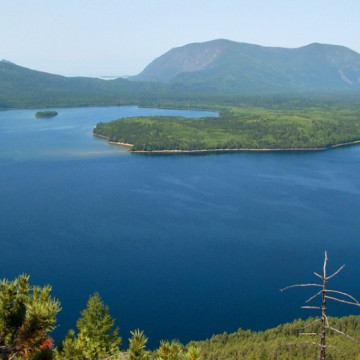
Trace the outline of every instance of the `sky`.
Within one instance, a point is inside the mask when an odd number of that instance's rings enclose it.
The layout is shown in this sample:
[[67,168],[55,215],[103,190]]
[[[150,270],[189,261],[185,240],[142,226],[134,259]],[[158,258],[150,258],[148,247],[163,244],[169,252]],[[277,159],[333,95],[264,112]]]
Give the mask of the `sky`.
[[291,48],[301,47],[314,42],[346,46],[360,54],[360,0],[180,0],[0,0],[0,60],[4,59],[28,68],[68,76],[121,76],[138,74],[153,60],[173,48],[196,42],[202,42],[221,38],[230,40],[267,46],[277,46]]

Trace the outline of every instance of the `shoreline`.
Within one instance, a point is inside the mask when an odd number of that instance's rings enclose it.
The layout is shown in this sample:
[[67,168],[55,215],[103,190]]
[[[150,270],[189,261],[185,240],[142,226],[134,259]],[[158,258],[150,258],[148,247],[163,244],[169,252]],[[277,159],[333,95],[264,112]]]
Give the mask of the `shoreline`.
[[130,148],[134,146],[135,145],[127,143],[121,142],[117,142],[109,141],[109,137],[102,135],[93,133],[93,137],[94,136],[104,139],[108,141],[108,144],[112,145],[116,145]]
[[177,149],[169,150],[140,150],[130,151],[134,144],[129,144],[129,143],[109,141],[109,137],[93,133],[93,135],[107,140],[109,145],[113,145],[127,147],[130,153],[139,154],[181,154],[208,153],[215,152],[213,153],[230,152],[283,152],[296,151],[300,152],[305,151],[324,151],[333,149],[343,147],[360,144],[360,140],[357,140],[349,142],[332,145],[328,147],[308,148],[280,148],[276,149],[266,148],[236,148],[232,149],[228,148],[224,149],[210,149],[188,150],[175,150]]

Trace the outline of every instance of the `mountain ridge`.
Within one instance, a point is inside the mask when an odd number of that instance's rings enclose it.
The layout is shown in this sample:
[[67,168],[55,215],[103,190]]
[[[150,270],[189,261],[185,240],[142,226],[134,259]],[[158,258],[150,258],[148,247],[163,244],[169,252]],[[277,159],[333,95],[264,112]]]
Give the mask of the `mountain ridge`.
[[157,84],[131,82],[128,80],[120,78],[112,80],[105,80],[97,78],[85,77],[68,77],[30,69],[13,63],[7,60],[0,60],[0,109],[46,107],[90,106],[123,105],[138,102],[162,91],[162,86]]
[[241,43],[223,39],[219,39],[201,43],[193,43],[172,49],[152,61],[140,74],[126,79],[120,78],[109,80],[87,77],[67,77],[29,69],[15,64],[8,60],[0,60],[0,109],[35,107],[111,105],[165,103],[177,99],[181,100],[212,96],[296,95],[305,96],[323,94],[347,95],[353,93],[358,96],[360,89],[360,54],[343,46],[314,43],[299,48],[265,47],[260,45]]
[[218,39],[202,43],[193,43],[172,49],[154,60],[139,74],[128,79],[135,81],[152,81],[175,85],[181,85],[186,88],[214,92],[218,91],[228,93],[232,93],[248,91],[275,91],[292,89],[297,90],[320,90],[324,89],[339,90],[354,88],[360,88],[360,54],[348,48],[342,46],[316,43],[312,43],[298,48],[266,47],[260,45],[245,43],[241,43],[223,39]]

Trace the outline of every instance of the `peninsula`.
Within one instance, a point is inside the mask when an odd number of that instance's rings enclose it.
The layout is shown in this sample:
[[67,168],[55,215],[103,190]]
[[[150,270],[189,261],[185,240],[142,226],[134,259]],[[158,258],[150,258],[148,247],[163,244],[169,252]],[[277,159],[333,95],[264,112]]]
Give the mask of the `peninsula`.
[[106,123],[99,122],[94,129],[93,134],[107,139],[110,143],[129,146],[129,152],[155,153],[203,152],[244,151],[284,151],[323,150],[358,143],[360,139],[360,108],[344,104],[340,106],[319,105],[310,107],[304,106],[300,108],[296,106],[283,106],[276,108],[253,106],[228,106],[219,108],[219,117],[206,117],[194,119],[179,117],[158,116],[125,118]]

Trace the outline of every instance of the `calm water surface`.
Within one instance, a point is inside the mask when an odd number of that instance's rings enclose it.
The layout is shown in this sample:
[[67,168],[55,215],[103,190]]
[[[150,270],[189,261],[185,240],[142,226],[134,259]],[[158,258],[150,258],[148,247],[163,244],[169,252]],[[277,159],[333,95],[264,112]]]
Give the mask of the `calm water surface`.
[[[0,112],[0,275],[11,279],[24,272],[30,274],[32,284],[52,284],[54,295],[61,300],[63,310],[58,317],[59,326],[54,335],[59,340],[75,323],[90,294],[98,291],[116,319],[122,338],[128,339],[130,330],[141,328],[150,338],[150,346],[157,346],[160,339],[178,338],[182,342],[209,337],[214,333],[234,331],[238,328],[263,329],[286,321],[317,314],[299,308],[310,294],[304,289],[294,289],[281,294],[279,288],[295,283],[316,281],[312,271],[321,272],[324,250],[329,253],[329,273],[345,263],[347,268],[333,281],[331,286],[360,298],[359,224],[360,196],[360,147],[356,146],[324,152],[244,153],[209,155],[182,155],[168,156],[130,155],[124,148],[108,145],[105,141],[92,137],[92,129],[98,121],[107,121],[126,116],[169,114],[192,116],[211,115],[206,113],[119,107],[109,108],[59,109],[59,116],[51,119],[34,119],[35,110]],[[345,305],[329,304],[329,314],[340,315],[351,313],[359,314],[359,310]]]

